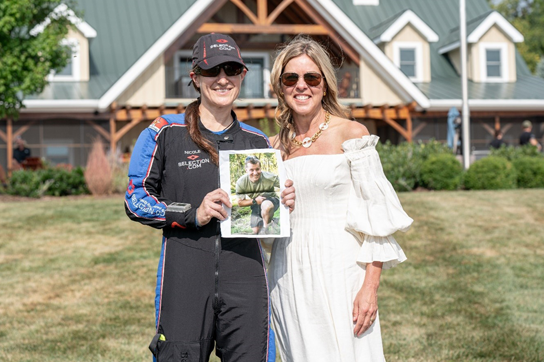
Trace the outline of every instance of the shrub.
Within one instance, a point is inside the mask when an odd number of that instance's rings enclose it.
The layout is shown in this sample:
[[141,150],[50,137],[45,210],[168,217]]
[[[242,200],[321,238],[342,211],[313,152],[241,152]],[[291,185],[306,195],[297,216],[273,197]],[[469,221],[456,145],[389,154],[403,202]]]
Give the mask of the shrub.
[[436,154],[430,156],[427,160],[423,162],[421,170],[421,178],[424,186],[431,189],[438,190],[455,190],[460,186],[463,173],[463,167],[453,154]]
[[42,196],[58,196],[77,195],[89,193],[83,175],[83,171],[80,167],[72,170],[68,170],[64,168],[49,168],[34,171],[30,170],[22,170],[14,171],[5,192],[11,195],[21,196],[38,198]]
[[544,158],[540,157],[522,157],[515,159],[512,163],[517,173],[517,177],[518,187],[523,188],[544,188]]
[[42,184],[40,180],[39,171],[22,170],[18,170],[13,172],[6,189],[6,193],[11,195],[37,198],[42,197],[49,184]]
[[424,184],[421,178],[421,169],[422,165],[431,155],[444,154],[451,154],[451,150],[445,144],[432,140],[427,143],[420,142],[414,143],[403,142],[398,145],[393,145],[388,141],[378,144],[377,149],[380,155],[385,175],[394,187],[396,191],[410,191],[416,187]]
[[123,194],[126,192],[129,179],[128,178],[128,169],[129,163],[120,164],[115,162],[112,166],[112,192],[118,194]]
[[491,149],[491,156],[503,157],[510,161],[512,161],[521,157],[536,157],[543,158],[542,154],[539,152],[537,148],[531,145],[525,145],[520,147],[516,147],[512,146],[502,147],[498,149]]
[[112,189],[112,174],[110,164],[104,150],[104,146],[102,141],[98,136],[93,143],[91,151],[88,158],[87,165],[84,176],[89,189],[93,195],[106,195],[110,193]]
[[511,189],[516,188],[517,180],[516,171],[510,162],[506,158],[494,156],[489,156],[473,163],[465,174],[464,183],[466,188],[478,190]]
[[379,153],[385,175],[396,191],[410,191],[415,187],[418,178],[417,173],[417,168],[412,159],[413,157],[413,146],[408,143],[402,143],[398,145],[393,145],[388,140],[385,144],[378,144],[377,149]]

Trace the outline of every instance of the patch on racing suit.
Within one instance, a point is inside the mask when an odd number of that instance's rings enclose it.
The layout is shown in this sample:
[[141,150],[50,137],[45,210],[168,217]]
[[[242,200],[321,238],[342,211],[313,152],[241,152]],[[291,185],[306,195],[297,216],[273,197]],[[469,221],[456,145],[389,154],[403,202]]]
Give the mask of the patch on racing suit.
[[155,132],[159,132],[160,129],[164,126],[168,124],[168,121],[161,117],[158,117],[150,124],[148,128],[150,128],[154,130]]

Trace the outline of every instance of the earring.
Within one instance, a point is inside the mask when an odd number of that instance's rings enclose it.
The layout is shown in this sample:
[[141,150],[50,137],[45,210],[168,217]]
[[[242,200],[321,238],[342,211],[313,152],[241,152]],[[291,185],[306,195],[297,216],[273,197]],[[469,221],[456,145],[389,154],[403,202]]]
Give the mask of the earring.
[[326,89],[323,93],[324,98],[326,95]]

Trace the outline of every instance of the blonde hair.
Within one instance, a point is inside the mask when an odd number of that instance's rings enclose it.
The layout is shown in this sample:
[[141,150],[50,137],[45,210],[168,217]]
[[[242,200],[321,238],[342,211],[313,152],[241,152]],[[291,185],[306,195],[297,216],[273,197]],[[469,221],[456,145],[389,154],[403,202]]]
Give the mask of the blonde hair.
[[280,129],[278,136],[282,151],[284,151],[286,155],[290,155],[290,145],[291,136],[294,131],[292,110],[288,106],[283,97],[280,78],[287,63],[291,60],[302,55],[307,55],[318,67],[324,76],[326,94],[322,100],[322,107],[331,114],[343,118],[347,118],[348,114],[347,109],[338,102],[338,86],[334,67],[331,62],[329,53],[323,46],[308,36],[304,35],[298,35],[283,47],[279,49],[271,73],[270,78],[272,87],[278,98],[278,106],[276,110],[276,122]]

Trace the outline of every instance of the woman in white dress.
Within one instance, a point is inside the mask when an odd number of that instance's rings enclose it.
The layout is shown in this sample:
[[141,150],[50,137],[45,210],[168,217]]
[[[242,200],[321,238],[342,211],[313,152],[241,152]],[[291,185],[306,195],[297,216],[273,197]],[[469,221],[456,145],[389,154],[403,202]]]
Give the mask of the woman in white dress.
[[327,53],[321,45],[307,37],[298,36],[279,52],[271,73],[271,81],[278,98],[277,119],[280,125],[280,133],[271,140],[282,152],[288,177],[297,185],[297,207],[291,215],[291,238],[278,239],[274,242],[269,270],[273,320],[279,344],[282,362],[353,362],[384,361],[379,321],[377,293],[382,269],[390,268],[406,259],[404,253],[391,234],[398,230],[407,231],[413,220],[404,212],[394,190],[385,177],[375,147],[378,141],[378,136],[370,136],[365,126],[357,122],[346,119],[346,112],[337,99],[338,89],[333,66]]

